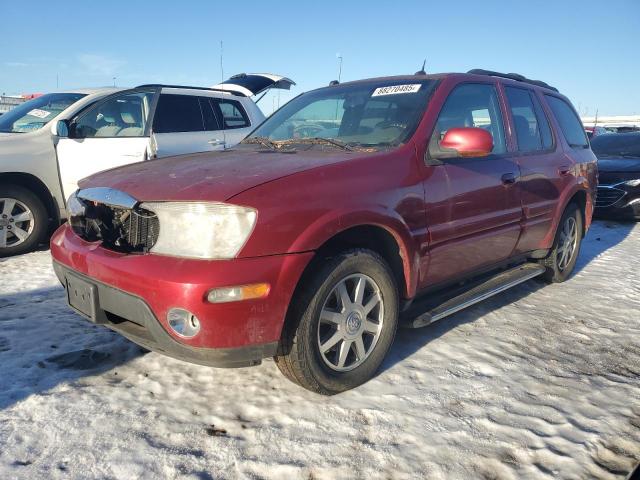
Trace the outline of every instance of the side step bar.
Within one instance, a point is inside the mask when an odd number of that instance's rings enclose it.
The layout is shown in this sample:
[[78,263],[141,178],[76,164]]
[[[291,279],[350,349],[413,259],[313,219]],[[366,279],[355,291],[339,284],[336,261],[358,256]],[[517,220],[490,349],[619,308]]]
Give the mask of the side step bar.
[[426,326],[448,316],[540,275],[545,272],[545,267],[534,263],[526,263],[516,267],[506,270],[487,278],[480,282],[467,286],[465,290],[454,293],[452,297],[441,297],[425,301],[419,301],[413,304],[407,311],[402,314],[403,319],[402,326],[409,328],[418,328]]

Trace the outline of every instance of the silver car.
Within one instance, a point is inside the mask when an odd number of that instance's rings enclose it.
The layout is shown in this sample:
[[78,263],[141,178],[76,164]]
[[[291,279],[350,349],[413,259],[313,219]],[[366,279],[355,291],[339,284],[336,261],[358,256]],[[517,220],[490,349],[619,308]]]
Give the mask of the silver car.
[[174,155],[221,150],[235,145],[265,119],[252,97],[272,88],[288,89],[296,83],[285,77],[268,74],[241,74],[211,88],[189,87],[170,85],[144,85],[131,89],[96,89],[47,94],[27,102],[0,117],[0,258],[33,250],[66,216],[65,199],[76,190],[78,180],[96,172],[126,164]]

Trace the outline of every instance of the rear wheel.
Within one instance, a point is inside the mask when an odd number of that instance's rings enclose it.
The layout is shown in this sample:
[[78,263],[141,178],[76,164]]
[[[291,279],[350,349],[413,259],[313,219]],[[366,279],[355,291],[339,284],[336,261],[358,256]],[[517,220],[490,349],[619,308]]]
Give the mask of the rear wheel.
[[386,262],[376,253],[366,250],[351,250],[332,258],[313,273],[296,292],[283,333],[281,350],[274,360],[286,377],[305,388],[329,396],[355,387],[371,379],[380,366],[393,341],[397,327],[398,309],[398,293],[392,272]]
[[0,185],[0,257],[4,257],[28,252],[36,248],[39,243],[43,240],[47,230],[48,218],[45,207],[37,195],[23,187],[15,185]]
[[580,209],[574,204],[570,204],[566,209],[561,219],[556,233],[556,237],[551,251],[547,258],[544,259],[540,262],[546,267],[546,271],[543,277],[548,283],[558,283],[567,280],[573,271],[578,258],[581,245],[583,228],[583,216]]

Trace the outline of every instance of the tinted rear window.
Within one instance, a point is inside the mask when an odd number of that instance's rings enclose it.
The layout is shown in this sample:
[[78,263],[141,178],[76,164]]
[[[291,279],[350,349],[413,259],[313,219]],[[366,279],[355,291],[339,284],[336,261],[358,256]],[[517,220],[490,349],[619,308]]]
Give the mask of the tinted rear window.
[[525,152],[539,150],[543,149],[542,139],[538,119],[535,112],[533,102],[529,90],[520,88],[508,87],[504,87],[509,104],[516,133],[517,141],[519,150]]
[[573,147],[588,147],[588,141],[580,120],[572,107],[565,101],[557,97],[549,95],[544,95],[569,145]]
[[205,126],[205,131],[213,131],[222,129],[217,115],[215,114],[214,109],[212,103],[208,97],[201,97],[199,99]]
[[201,111],[198,97],[185,95],[161,94],[159,99],[154,118],[153,129],[154,133],[167,133],[204,131],[203,119]]
[[224,129],[244,128],[250,126],[249,118],[239,101],[222,99],[212,98],[212,103],[218,108],[217,113],[224,120]]

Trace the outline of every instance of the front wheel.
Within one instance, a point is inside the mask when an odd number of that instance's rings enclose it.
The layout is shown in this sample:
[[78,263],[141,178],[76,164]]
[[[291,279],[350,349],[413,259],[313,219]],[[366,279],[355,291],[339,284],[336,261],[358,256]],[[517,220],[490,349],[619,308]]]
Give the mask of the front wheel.
[[17,185],[0,185],[0,257],[3,257],[25,253],[35,249],[46,235],[48,223],[48,216],[42,201],[32,191]]
[[550,283],[558,283],[563,282],[569,278],[575,267],[580,250],[583,232],[583,216],[580,209],[574,204],[570,204],[566,209],[560,221],[556,234],[555,240],[551,251],[547,258],[543,259],[541,262],[546,268],[543,278]]
[[377,254],[368,250],[350,250],[330,259],[313,273],[297,290],[283,332],[281,350],[274,360],[284,375],[292,381],[311,391],[327,395],[335,394],[355,387],[369,380],[376,373],[392,344],[397,327],[398,311],[398,293],[393,274],[385,261]]

